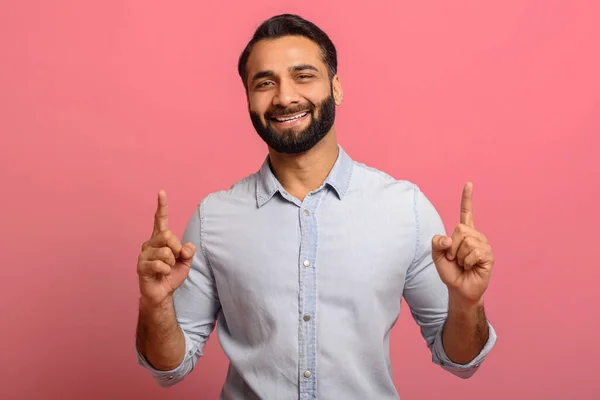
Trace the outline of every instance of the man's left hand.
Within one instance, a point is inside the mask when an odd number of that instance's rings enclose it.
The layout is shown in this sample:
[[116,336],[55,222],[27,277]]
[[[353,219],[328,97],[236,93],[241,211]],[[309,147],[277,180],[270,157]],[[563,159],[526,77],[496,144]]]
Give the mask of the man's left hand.
[[472,201],[473,185],[469,182],[464,187],[462,195],[460,221],[450,237],[437,235],[432,240],[432,256],[442,281],[447,285],[451,295],[458,295],[460,299],[468,303],[475,303],[479,302],[488,286],[494,261],[492,250],[485,236],[474,228],[473,219]]

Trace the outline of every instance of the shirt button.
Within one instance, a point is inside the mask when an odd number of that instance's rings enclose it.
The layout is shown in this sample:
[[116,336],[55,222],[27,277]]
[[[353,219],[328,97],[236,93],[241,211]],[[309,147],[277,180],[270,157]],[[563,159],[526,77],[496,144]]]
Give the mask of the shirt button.
[[311,213],[307,210],[305,209],[304,208],[303,213],[305,216],[309,216],[310,214]]
[[310,262],[307,260],[306,259],[303,263],[303,264],[305,267],[309,267],[310,266]]
[[307,370],[308,371],[305,371],[303,375],[304,375],[305,378],[310,378],[311,376],[311,372]]
[[306,321],[310,321],[311,318],[310,315],[304,315],[303,320]]

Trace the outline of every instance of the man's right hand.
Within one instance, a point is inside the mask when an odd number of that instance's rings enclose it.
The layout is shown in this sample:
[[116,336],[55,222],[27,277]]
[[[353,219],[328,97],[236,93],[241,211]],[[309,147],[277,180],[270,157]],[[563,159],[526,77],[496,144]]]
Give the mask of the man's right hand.
[[145,304],[151,307],[157,307],[162,305],[171,297],[173,293],[185,280],[189,272],[196,249],[192,243],[181,244],[180,240],[168,228],[168,206],[166,193],[161,190],[158,194],[158,202],[154,220],[154,228],[150,239],[143,244],[138,258],[137,271],[139,278],[140,294]]

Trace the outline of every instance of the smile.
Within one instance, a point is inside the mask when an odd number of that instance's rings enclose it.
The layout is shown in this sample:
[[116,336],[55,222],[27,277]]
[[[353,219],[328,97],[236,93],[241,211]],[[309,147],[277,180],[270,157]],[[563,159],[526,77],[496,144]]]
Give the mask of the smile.
[[301,113],[290,116],[282,117],[276,117],[272,119],[274,120],[281,123],[291,123],[296,121],[308,115],[308,112],[301,112]]

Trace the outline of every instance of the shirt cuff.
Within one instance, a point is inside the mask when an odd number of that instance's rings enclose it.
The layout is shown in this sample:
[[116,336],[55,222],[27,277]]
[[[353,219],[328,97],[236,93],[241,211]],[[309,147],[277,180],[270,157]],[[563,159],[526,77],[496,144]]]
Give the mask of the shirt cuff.
[[137,359],[139,364],[147,370],[155,381],[162,387],[169,387],[181,381],[186,375],[190,373],[194,366],[194,357],[195,351],[193,343],[187,334],[183,331],[185,340],[186,350],[185,356],[180,365],[173,369],[169,370],[159,370],[153,367],[143,355],[139,351],[136,346]]
[[442,338],[443,326],[438,331],[433,345],[432,354],[432,361],[451,373],[464,379],[471,377],[479,368],[482,363],[495,344],[497,337],[495,330],[488,320],[487,324],[489,329],[488,340],[478,355],[467,364],[457,364],[449,359],[443,347]]

